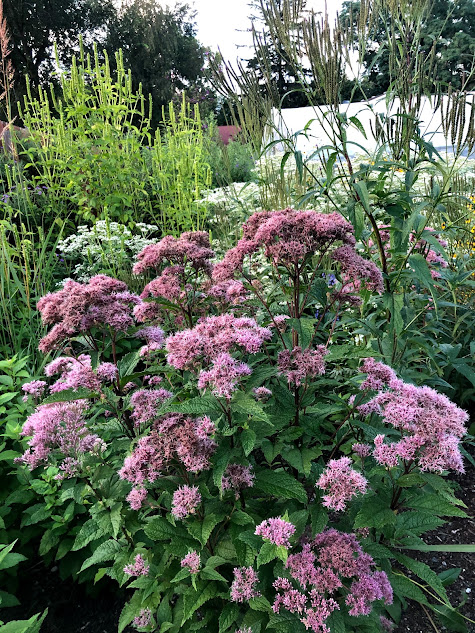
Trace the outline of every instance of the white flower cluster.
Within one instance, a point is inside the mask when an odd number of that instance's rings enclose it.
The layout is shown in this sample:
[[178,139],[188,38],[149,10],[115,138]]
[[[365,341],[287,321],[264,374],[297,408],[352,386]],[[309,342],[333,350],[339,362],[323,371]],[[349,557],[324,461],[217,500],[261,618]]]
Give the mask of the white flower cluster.
[[91,227],[84,225],[78,226],[77,233],[59,242],[58,249],[63,257],[76,263],[73,271],[75,280],[85,282],[93,275],[119,267],[123,269],[131,268],[136,255],[147,245],[156,242],[160,235],[160,230],[156,225],[137,223],[134,228],[138,233],[134,233],[129,228],[122,224],[105,220],[99,220]]

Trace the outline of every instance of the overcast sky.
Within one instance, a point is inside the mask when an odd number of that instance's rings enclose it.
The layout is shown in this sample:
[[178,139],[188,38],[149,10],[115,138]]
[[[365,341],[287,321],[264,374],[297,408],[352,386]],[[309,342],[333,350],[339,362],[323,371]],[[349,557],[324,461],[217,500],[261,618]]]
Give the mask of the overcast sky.
[[[188,0],[188,2],[197,12],[196,18],[198,34],[198,38],[203,45],[208,46],[215,50],[219,48],[226,59],[233,61],[238,57],[245,59],[252,56],[249,48],[242,48],[243,44],[249,46],[252,42],[252,38],[246,30],[250,28],[250,22],[249,18],[250,10],[248,4],[249,0]],[[331,19],[335,17],[337,11],[341,6],[343,0],[330,0],[328,4],[328,12]],[[308,0],[307,7],[320,11],[324,11],[325,5],[325,0]],[[178,0],[165,0],[164,4],[174,7]]]

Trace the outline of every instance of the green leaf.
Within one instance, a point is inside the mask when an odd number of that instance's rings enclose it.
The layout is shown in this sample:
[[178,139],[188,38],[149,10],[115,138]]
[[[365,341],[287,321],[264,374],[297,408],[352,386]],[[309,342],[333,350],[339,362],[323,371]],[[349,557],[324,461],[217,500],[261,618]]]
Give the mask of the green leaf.
[[386,525],[390,525],[396,523],[396,514],[389,508],[381,508],[381,500],[379,500],[377,496],[373,496],[363,502],[363,504],[355,519],[354,528],[371,527],[380,529]]
[[225,582],[227,585],[227,580],[218,572],[214,569],[209,567],[205,567],[200,573],[200,578],[208,580],[215,580]]
[[187,524],[187,528],[192,537],[200,541],[201,545],[205,546],[215,526],[222,521],[225,515],[217,515],[213,513],[206,515],[202,521],[198,520]]
[[69,389],[55,393],[42,400],[41,405],[48,404],[63,402],[71,402],[76,400],[85,399],[89,399],[99,396],[96,392],[83,388],[75,389]]
[[34,615],[29,619],[20,621],[16,620],[0,626],[0,633],[38,633],[45,618],[48,612],[48,608],[42,615],[38,614]]
[[249,607],[255,611],[259,611],[263,612],[272,613],[272,607],[268,600],[263,596],[260,596],[249,599]]
[[450,604],[446,591],[440,579],[434,571],[429,566],[424,563],[411,558],[405,555],[394,553],[393,554],[398,562],[405,566],[422,580],[448,604]]
[[422,544],[424,545],[412,546],[408,546],[403,548],[409,550],[414,550],[427,552],[468,553],[475,553],[475,544],[456,544],[438,545],[434,545]]
[[163,412],[176,412],[196,415],[205,414],[209,414],[213,412],[222,412],[215,398],[208,395],[204,395],[187,400],[183,402],[169,403],[164,407]]
[[219,633],[223,633],[229,629],[236,620],[239,613],[239,608],[237,604],[227,603],[223,608],[219,616]]
[[90,519],[84,523],[76,537],[71,551],[77,551],[83,548],[91,542],[105,535],[105,532],[103,527],[99,525],[95,519]]
[[55,531],[48,529],[43,535],[41,539],[39,550],[40,557],[46,554],[54,547],[59,543],[60,539],[59,535]]
[[154,541],[158,541],[171,539],[177,536],[177,528],[170,524],[167,520],[162,517],[157,516],[151,518],[148,523],[145,527],[144,530],[147,536]]
[[116,555],[123,547],[119,542],[113,539],[111,539],[99,545],[95,550],[91,557],[85,560],[81,567],[80,572],[81,572],[93,565],[107,561],[114,560]]
[[434,283],[433,279],[431,275],[429,267],[425,258],[419,253],[415,253],[409,256],[409,264],[415,273],[417,278],[424,286],[428,288],[432,288]]
[[413,582],[407,577],[401,574],[395,573],[391,574],[389,579],[394,592],[396,595],[414,600],[422,604],[427,605],[429,604],[424,592]]
[[0,590],[0,608],[5,608],[17,606],[20,604],[19,600],[12,594],[9,593],[4,591]]
[[256,432],[251,429],[244,429],[241,434],[241,442],[246,458],[250,454],[254,447],[256,442],[257,437]]
[[468,518],[468,515],[461,509],[457,507],[451,502],[436,494],[425,494],[406,501],[405,505],[410,508],[413,508],[417,510],[424,510],[435,515],[446,516],[456,516],[464,518]]
[[280,499],[296,499],[302,503],[307,503],[307,494],[302,484],[293,477],[284,471],[263,470],[257,473],[254,486],[255,488]]
[[269,419],[262,407],[254,398],[243,392],[239,391],[234,394],[231,404],[232,409],[250,416],[255,419],[261,421],[266,422],[270,424]]
[[344,619],[342,613],[339,611],[334,611],[327,620],[326,624],[331,632],[332,633],[346,633],[346,629]]
[[397,515],[395,536],[396,538],[410,534],[417,536],[431,530],[433,530],[439,527],[445,523],[445,521],[434,515],[423,512],[404,512]]
[[277,546],[266,541],[262,546],[259,552],[257,559],[257,566],[259,567],[266,564],[275,559],[279,557],[278,550]]
[[254,523],[254,521],[250,515],[246,513],[241,510],[236,510],[232,513],[231,518],[231,522],[236,524],[239,525],[245,525]]
[[439,577],[444,587],[448,586],[455,582],[458,578],[463,568],[451,568],[453,569],[448,569],[438,574]]
[[123,631],[132,621],[139,613],[141,605],[142,598],[139,592],[135,592],[130,601],[124,605],[119,618],[118,633],[122,633]]
[[203,604],[216,596],[217,592],[217,588],[215,584],[211,582],[204,582],[206,583],[199,582],[197,585],[197,590],[191,589],[184,594],[184,601],[183,616],[181,626],[192,617],[196,610],[200,608]]

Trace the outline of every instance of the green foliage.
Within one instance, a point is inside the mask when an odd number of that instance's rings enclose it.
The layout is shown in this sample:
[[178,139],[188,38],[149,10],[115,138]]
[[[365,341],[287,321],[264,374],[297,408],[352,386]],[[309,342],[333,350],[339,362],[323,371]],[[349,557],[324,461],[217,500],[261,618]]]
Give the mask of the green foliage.
[[96,47],[93,60],[81,49],[79,59],[74,58],[70,72],[61,74],[61,94],[41,89],[36,98],[30,92],[21,107],[22,117],[31,135],[23,153],[35,188],[46,188],[49,205],[45,212],[47,222],[51,222],[51,215],[65,217],[72,211],[77,218],[88,221],[100,219],[117,220],[132,227],[136,222],[155,220],[168,231],[201,226],[204,215],[203,208],[194,204],[209,181],[209,170],[203,154],[203,136],[198,108],[193,113],[183,105],[177,117],[171,106],[162,131],[158,129],[153,137],[150,126],[151,106],[141,88],[134,90],[130,71],[125,70],[122,53],[115,54],[116,70],[111,72],[108,57],[101,65]]

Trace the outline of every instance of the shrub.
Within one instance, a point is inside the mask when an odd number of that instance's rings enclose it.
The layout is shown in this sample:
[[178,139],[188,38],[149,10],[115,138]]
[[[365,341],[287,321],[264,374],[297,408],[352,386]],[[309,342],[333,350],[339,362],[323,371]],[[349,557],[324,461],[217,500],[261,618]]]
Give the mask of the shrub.
[[[463,627],[463,619],[449,601],[443,580],[424,564],[406,555],[406,550],[428,549],[421,536],[451,516],[467,517],[445,476],[448,470],[464,471],[459,445],[469,416],[442,394],[399,378],[370,344],[338,328],[344,315],[350,318],[384,291],[380,268],[356,251],[353,227],[339,214],[288,210],[256,213],[243,225],[243,238],[215,264],[206,232],[185,233],[179,238],[170,236],[143,248],[133,272],[155,274],[139,297],[130,293],[124,283],[100,274],[84,284],[69,281],[62,290],[44,297],[38,306],[45,324],[52,327],[39,346],[44,351],[59,351],[63,354],[47,365],[43,382],[23,386],[38,405],[22,429],[29,446],[19,460],[84,503],[89,515],[72,541],[59,539],[62,556],[68,549],[80,556],[80,578],[97,581],[106,574],[135,591],[120,617],[119,632],[132,622],[138,630],[185,631],[305,631],[378,631],[391,628],[407,598],[418,600],[449,624]],[[266,260],[267,276],[256,275],[256,256]]]

